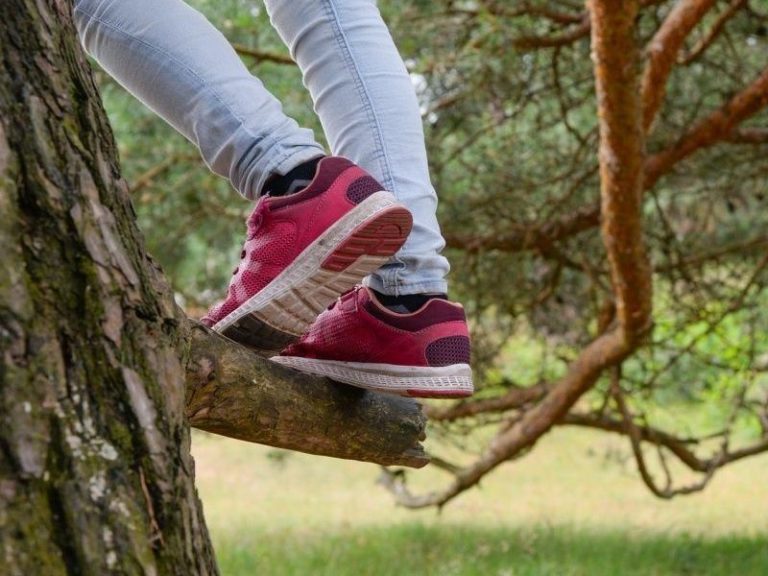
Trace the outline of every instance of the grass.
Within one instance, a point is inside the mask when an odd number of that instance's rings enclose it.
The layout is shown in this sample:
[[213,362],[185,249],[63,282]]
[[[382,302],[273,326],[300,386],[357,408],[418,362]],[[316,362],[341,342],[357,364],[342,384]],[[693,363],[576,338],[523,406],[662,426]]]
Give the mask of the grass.
[[764,575],[768,566],[768,549],[760,539],[729,537],[710,541],[682,536],[629,536],[623,533],[595,532],[560,527],[554,528],[516,529],[451,526],[427,526],[417,522],[393,527],[371,527],[315,536],[298,536],[290,530],[282,534],[256,532],[233,540],[225,538],[220,547],[219,558],[223,575],[268,574],[278,576],[287,575],[358,576],[451,575],[494,576],[693,575],[732,576]]
[[[202,434],[194,436],[198,483],[223,576],[277,575],[505,575],[756,575],[768,575],[768,456],[751,459],[723,471],[703,494],[664,502],[653,498],[638,480],[624,441],[598,433],[564,430],[548,435],[528,457],[503,467],[488,477],[481,488],[463,495],[442,510],[409,511],[394,507],[390,496],[374,483],[379,471],[375,466],[283,452]],[[414,473],[414,487],[433,488],[448,479],[444,474],[429,469]]]

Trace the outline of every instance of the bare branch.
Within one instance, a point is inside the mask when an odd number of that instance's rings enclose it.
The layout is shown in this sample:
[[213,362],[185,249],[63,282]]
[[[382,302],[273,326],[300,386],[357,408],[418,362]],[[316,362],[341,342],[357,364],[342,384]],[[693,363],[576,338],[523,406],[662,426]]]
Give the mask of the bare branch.
[[768,143],[768,129],[758,128],[744,128],[733,130],[726,140],[731,143],[742,144],[763,144]]
[[[524,1],[513,7],[508,6],[505,2],[482,2],[483,10],[496,16],[511,18],[517,18],[523,16],[539,16],[543,18],[559,24],[576,24],[581,22],[586,17],[584,13],[571,12],[547,6],[538,5],[527,1]],[[480,10],[473,10],[472,13],[477,14]]]
[[589,36],[591,25],[588,17],[584,17],[581,23],[558,35],[546,36],[524,36],[516,38],[512,42],[513,46],[519,49],[529,49],[552,48],[568,45]]
[[663,463],[666,474],[667,484],[664,488],[659,487],[649,470],[642,449],[642,436],[634,422],[619,385],[618,367],[616,367],[617,374],[611,387],[611,393],[622,415],[625,433],[630,439],[632,449],[641,478],[651,492],[659,498],[668,499],[681,494],[688,494],[702,490],[712,478],[716,470],[716,466],[710,466],[704,473],[700,480],[689,485],[677,488],[672,487],[672,480],[665,462]]
[[445,408],[429,405],[423,408],[429,420],[437,422],[444,421],[452,421],[477,415],[507,411],[519,408],[543,398],[550,389],[550,385],[544,383],[526,388],[513,388],[504,394],[498,397],[483,399],[463,401]]
[[256,49],[240,44],[232,44],[233,47],[239,55],[249,57],[253,59],[257,62],[269,62],[284,65],[295,65],[294,61],[290,56]]
[[569,213],[559,218],[526,227],[522,227],[485,236],[471,236],[463,234],[453,234],[446,231],[445,238],[450,247],[460,248],[468,252],[475,252],[487,250],[499,250],[507,252],[520,252],[530,250],[543,250],[562,239],[574,236],[584,231],[592,229],[599,224],[600,219],[599,208],[590,206]]
[[645,189],[651,189],[661,177],[672,169],[677,163],[704,148],[709,147],[718,142],[727,140],[731,136],[738,125],[764,108],[768,103],[768,68],[766,68],[754,81],[721,107],[699,121],[670,147],[648,158],[645,169],[646,174]]
[[148,169],[143,173],[134,179],[129,191],[132,195],[133,194],[152,184],[153,180],[171,168],[180,161],[196,159],[198,157],[190,154],[174,154],[164,159]]
[[634,35],[639,2],[622,0],[592,0],[589,4],[593,24],[592,31],[601,134],[600,156],[602,188],[603,238],[611,268],[615,294],[617,324],[587,346],[569,367],[566,374],[539,403],[500,431],[482,455],[471,465],[456,472],[454,480],[442,491],[421,495],[410,494],[401,478],[390,476],[385,479],[385,484],[401,505],[413,508],[442,505],[479,482],[481,478],[501,463],[518,456],[530,448],[558,421],[563,418],[579,398],[594,385],[604,370],[619,363],[637,347],[649,328],[651,299],[650,267],[644,252],[641,211],[643,151],[642,117],[636,67],[639,54]]
[[[669,147],[648,157],[645,162],[643,187],[645,191],[652,189],[661,177],[668,173],[680,162],[697,152],[721,142],[761,143],[766,136],[764,129],[738,129],[739,125],[768,106],[768,67],[752,83],[734,96],[730,100],[701,120]],[[600,208],[595,205],[582,208],[553,221],[534,225],[505,234],[477,237],[469,237],[461,235],[446,235],[449,245],[472,252],[494,249],[512,253],[538,249],[592,229],[600,223]]]
[[673,8],[649,43],[646,49],[648,60],[642,82],[642,97],[644,108],[643,128],[648,132],[663,102],[666,92],[667,81],[673,67],[677,60],[677,56],[685,40],[693,29],[711,8],[715,4],[715,0],[680,0]]
[[700,57],[714,42],[723,30],[728,21],[742,8],[747,5],[748,0],[731,0],[727,9],[721,13],[706,35],[686,54],[679,59],[678,63],[684,65],[689,65]]

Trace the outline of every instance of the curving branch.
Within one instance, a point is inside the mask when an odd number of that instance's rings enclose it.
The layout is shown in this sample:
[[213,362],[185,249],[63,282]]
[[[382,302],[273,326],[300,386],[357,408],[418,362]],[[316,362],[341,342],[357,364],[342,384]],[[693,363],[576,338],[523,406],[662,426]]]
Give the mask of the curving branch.
[[448,422],[482,414],[503,412],[509,410],[518,409],[544,398],[550,389],[551,385],[543,383],[526,388],[513,388],[499,397],[463,401],[447,407],[439,407],[432,405],[425,405],[424,410],[430,421],[437,422]]
[[728,21],[741,9],[747,6],[749,0],[731,0],[729,5],[718,17],[707,33],[690,51],[679,58],[678,63],[687,66],[695,61],[710,47],[723,31]]
[[295,65],[294,60],[288,55],[256,49],[240,44],[234,43],[232,45],[234,49],[239,55],[248,57],[253,59],[257,62],[269,62],[284,65]]
[[[667,174],[680,162],[700,151],[722,142],[761,144],[768,141],[765,130],[758,128],[738,128],[741,124],[768,106],[768,67],[755,80],[719,108],[697,122],[672,145],[646,158],[644,168],[643,191],[651,190],[662,176]],[[478,237],[447,233],[446,237],[449,246],[472,252],[487,250],[499,250],[510,253],[537,250],[541,251],[555,243],[595,228],[601,221],[600,206],[595,205],[585,207],[551,221],[535,224],[506,233]]]
[[193,321],[189,321],[187,341],[189,348],[186,372],[187,391],[186,408],[187,416],[192,427],[237,439],[314,454],[371,462],[383,465],[398,465],[418,468],[427,464],[429,459],[420,443],[425,437],[426,420],[418,403],[409,399],[375,393],[300,373],[271,362]]
[[566,375],[551,388],[540,402],[498,433],[481,456],[472,464],[455,472],[453,481],[442,490],[421,495],[413,494],[407,489],[403,475],[385,473],[382,483],[392,492],[399,504],[411,508],[441,506],[479,482],[481,478],[500,464],[520,455],[532,447],[555,423],[563,418],[583,394],[591,389],[606,369],[618,364],[636,349],[650,328],[651,300],[650,266],[644,251],[641,210],[643,151],[642,111],[638,87],[637,62],[640,54],[633,34],[640,2],[621,0],[592,0],[589,4],[593,25],[592,34],[601,134],[600,154],[602,213],[602,235],[611,270],[616,308],[616,323],[587,346],[568,368]]
[[768,105],[768,66],[756,79],[722,106],[697,122],[671,146],[649,157],[645,165],[646,189],[652,188],[660,178],[671,170],[676,164],[700,150],[711,146],[716,143],[729,140],[739,125],[760,111]]
[[[539,16],[554,23],[561,25],[573,25],[562,33],[546,36],[537,35],[533,36],[524,36],[513,39],[512,44],[516,48],[524,50],[531,50],[563,47],[589,37],[592,28],[589,12],[578,14],[557,11],[547,7],[533,6],[525,3],[520,7],[510,11],[497,7],[485,7],[492,13],[498,16],[515,18],[524,15]],[[668,0],[642,0],[639,5],[644,8],[653,7]]]
[[571,44],[577,41],[588,37],[590,32],[591,26],[589,18],[585,16],[578,25],[572,27],[561,34],[549,36],[524,36],[516,38],[512,42],[513,46],[519,49],[528,50],[546,48],[552,48],[564,46]]
[[741,144],[747,144],[756,145],[768,143],[768,129],[760,128],[742,128],[733,130],[727,138],[728,143]]
[[676,63],[678,54],[685,40],[694,28],[703,18],[715,3],[715,0],[680,0],[673,8],[648,44],[646,51],[648,60],[642,82],[642,96],[644,108],[643,127],[648,132],[663,102],[666,92],[667,81],[673,67]]
[[481,236],[469,235],[447,231],[444,235],[448,246],[461,249],[467,252],[474,253],[489,250],[500,250],[506,252],[521,252],[531,250],[543,251],[559,241],[592,229],[599,225],[600,217],[599,208],[594,206],[588,206],[549,221],[524,227],[520,227],[494,234]]

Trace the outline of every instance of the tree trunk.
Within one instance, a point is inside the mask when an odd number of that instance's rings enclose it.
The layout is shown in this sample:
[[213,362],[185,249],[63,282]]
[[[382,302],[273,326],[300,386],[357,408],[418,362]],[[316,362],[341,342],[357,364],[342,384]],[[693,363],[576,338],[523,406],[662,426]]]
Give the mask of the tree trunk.
[[0,369],[0,576],[33,575],[175,574],[187,576],[218,573],[195,487],[187,414],[197,427],[242,439],[313,453],[380,463],[421,467],[429,461],[421,445],[426,421],[419,404],[410,400],[355,390],[275,366],[190,320],[178,309],[162,274],[145,252],[124,182],[120,178],[113,139],[86,61],[75,38],[69,2],[62,0],[1,0],[0,5]]
[[120,180],[113,139],[72,25],[69,1],[1,0],[0,11],[0,307],[0,575],[217,574],[214,557],[195,489],[189,430],[184,420],[185,374],[179,357],[181,316],[159,271],[146,255],[124,185]]

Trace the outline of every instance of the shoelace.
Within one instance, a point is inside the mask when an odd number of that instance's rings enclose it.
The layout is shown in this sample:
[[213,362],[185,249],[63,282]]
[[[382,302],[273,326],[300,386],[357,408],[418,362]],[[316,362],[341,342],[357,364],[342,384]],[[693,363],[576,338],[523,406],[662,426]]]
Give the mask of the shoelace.
[[239,272],[239,268],[243,260],[247,254],[245,247],[246,243],[254,238],[263,220],[263,210],[264,212],[263,204],[259,203],[252,214],[247,220],[246,239],[243,245],[240,255],[240,262],[231,274],[234,276]]
[[336,298],[326,309],[330,311],[334,308],[344,300],[348,298],[352,295],[357,299],[357,293],[362,289],[362,285],[356,285],[354,288],[348,291]]

